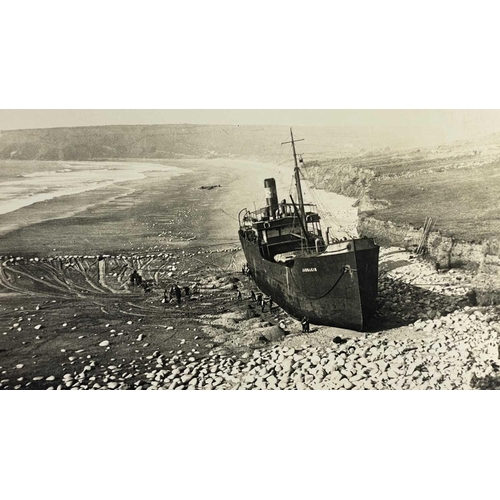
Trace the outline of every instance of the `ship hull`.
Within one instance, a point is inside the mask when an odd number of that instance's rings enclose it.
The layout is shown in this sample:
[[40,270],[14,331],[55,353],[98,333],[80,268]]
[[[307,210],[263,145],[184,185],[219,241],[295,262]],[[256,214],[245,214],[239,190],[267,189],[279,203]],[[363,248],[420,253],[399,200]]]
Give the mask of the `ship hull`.
[[379,247],[370,239],[354,239],[339,244],[339,249],[333,252],[296,258],[291,264],[280,264],[264,258],[257,243],[248,239],[240,233],[240,241],[253,279],[261,291],[270,296],[272,300],[290,314],[298,318],[307,317],[311,323],[346,328],[361,331],[366,329],[367,323],[375,311],[375,302],[378,286],[378,263]]

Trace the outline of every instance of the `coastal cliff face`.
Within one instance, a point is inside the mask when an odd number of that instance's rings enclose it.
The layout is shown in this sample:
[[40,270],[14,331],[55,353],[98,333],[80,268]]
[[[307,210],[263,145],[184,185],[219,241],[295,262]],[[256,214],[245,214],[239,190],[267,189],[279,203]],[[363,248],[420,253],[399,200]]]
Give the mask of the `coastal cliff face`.
[[481,145],[459,143],[444,150],[422,151],[399,153],[380,151],[376,154],[358,155],[352,158],[312,162],[307,168],[307,176],[316,187],[330,190],[356,198],[359,211],[358,231],[360,235],[374,238],[379,245],[416,249],[422,237],[425,218],[430,215],[437,223],[426,242],[425,255],[441,270],[459,267],[465,267],[476,271],[475,285],[478,304],[500,303],[500,244],[498,240],[500,208],[496,198],[500,184],[499,170],[500,150],[496,143],[485,142]]
[[[482,305],[500,304],[500,241],[496,239],[490,239],[480,242],[457,240],[452,237],[444,236],[437,232],[431,232],[427,240],[425,256],[435,263],[436,267],[442,270],[463,267],[476,271],[473,282],[476,295],[477,304]],[[386,246],[396,246],[408,249],[416,249],[423,234],[423,228],[415,228],[410,225],[395,224],[389,221],[382,221],[370,216],[360,216],[358,230],[361,235],[374,238],[380,244]]]
[[371,169],[358,166],[347,160],[339,159],[338,160],[312,161],[307,163],[306,174],[314,187],[338,193],[347,196],[360,199],[365,195],[370,184],[377,174]]

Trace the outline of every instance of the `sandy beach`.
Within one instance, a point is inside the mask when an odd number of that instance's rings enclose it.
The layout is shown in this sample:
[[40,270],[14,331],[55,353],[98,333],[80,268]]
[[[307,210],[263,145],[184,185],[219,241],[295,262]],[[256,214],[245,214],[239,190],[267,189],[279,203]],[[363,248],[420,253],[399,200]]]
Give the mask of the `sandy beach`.
[[[152,172],[160,172],[168,178],[181,172],[176,168],[168,165],[142,162],[21,162],[27,165],[17,163],[17,171],[22,172],[26,169],[29,173],[18,174],[14,178],[5,173],[0,178],[0,235],[4,235],[16,229],[49,220],[65,218],[112,199],[114,191],[105,189],[116,185],[144,179]],[[29,172],[30,163],[42,164],[43,170]],[[64,198],[65,203],[61,205],[59,198]],[[59,203],[49,203],[56,199]],[[86,193],[90,193],[86,196],[77,197]],[[17,212],[12,216],[5,215]]]
[[[202,246],[237,242],[237,214],[243,208],[251,209],[265,205],[263,182],[266,177],[276,177],[279,198],[288,198],[291,185],[292,165],[285,166],[247,160],[222,158],[174,160],[158,162],[69,162],[53,163],[53,170],[31,173],[4,182],[0,202],[0,253],[18,255],[51,255],[81,253],[95,254],[138,251],[164,250],[181,246]],[[352,209],[353,200],[339,195],[329,193],[321,195],[327,200],[330,210],[346,220],[352,226],[356,216],[356,209]],[[211,190],[199,189],[210,185],[219,186]]]
[[[448,389],[468,389],[491,384],[492,362],[497,359],[496,312],[491,308],[470,307],[471,273],[464,272],[444,276],[397,247],[382,251],[378,313],[368,334],[329,327],[314,327],[309,335],[301,332],[300,323],[278,307],[257,309],[250,292],[258,293],[255,283],[240,272],[244,257],[239,247],[237,215],[240,209],[264,206],[264,178],[276,177],[279,199],[286,198],[291,185],[291,167],[247,160],[226,159],[181,159],[169,163],[176,171],[148,170],[142,178],[129,179],[85,192],[59,196],[0,215],[0,224],[16,223],[18,228],[5,234],[0,241],[0,296],[0,351],[1,389]],[[357,216],[352,199],[317,191],[314,198],[347,229]],[[192,295],[182,295],[180,303],[168,300],[168,289],[174,284],[192,289]],[[139,270],[148,288],[130,286],[131,269]],[[443,366],[441,353],[451,352]],[[467,345],[466,358],[460,353],[463,345]],[[235,298],[239,290],[243,300]]]

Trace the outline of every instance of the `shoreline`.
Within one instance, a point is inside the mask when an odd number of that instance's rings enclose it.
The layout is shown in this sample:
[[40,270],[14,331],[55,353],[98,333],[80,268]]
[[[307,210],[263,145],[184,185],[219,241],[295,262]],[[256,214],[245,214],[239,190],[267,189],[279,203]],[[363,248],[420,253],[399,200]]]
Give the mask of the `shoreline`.
[[4,181],[0,181],[0,187],[11,192],[7,195],[0,196],[0,216],[28,207],[34,204],[48,201],[65,196],[72,196],[90,191],[100,190],[113,185],[128,182],[132,182],[147,178],[147,173],[160,172],[169,175],[179,174],[177,167],[158,163],[134,161],[128,162],[119,161],[77,162],[48,162],[37,161],[37,167],[41,165],[54,168],[26,174],[18,175],[14,178],[8,177]]
[[[53,221],[68,219],[96,208],[102,205],[111,204],[120,198],[129,197],[135,192],[134,184],[144,181],[160,172],[165,180],[187,173],[173,165],[154,164],[150,162],[130,162],[131,170],[116,169],[116,165],[123,166],[126,162],[104,162],[61,162],[53,167],[70,166],[108,166],[114,168],[108,169],[97,169],[93,168],[83,174],[88,173],[91,179],[97,176],[112,176],[112,179],[87,183],[81,178],[77,182],[86,184],[71,188],[59,188],[55,191],[36,194],[20,199],[13,199],[0,202],[0,237],[7,238],[17,231],[27,230],[31,227]],[[59,175],[61,170],[54,170],[49,172],[45,171],[39,174],[29,174],[23,177],[39,177],[41,184],[49,177]],[[81,172],[73,172],[80,175],[81,176]]]

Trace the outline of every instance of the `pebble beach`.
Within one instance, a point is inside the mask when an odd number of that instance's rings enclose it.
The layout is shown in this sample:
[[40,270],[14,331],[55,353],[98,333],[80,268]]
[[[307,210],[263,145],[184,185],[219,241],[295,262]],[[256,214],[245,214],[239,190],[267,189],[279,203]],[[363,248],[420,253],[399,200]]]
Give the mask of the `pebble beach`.
[[[365,389],[471,389],[495,387],[498,377],[498,351],[499,311],[497,306],[477,307],[472,286],[473,271],[462,269],[439,271],[430,263],[400,248],[385,248],[381,250],[378,307],[373,323],[365,333],[312,325],[310,334],[302,334],[300,323],[277,307],[262,312],[250,299],[252,291],[259,292],[250,278],[240,274],[244,258],[235,237],[238,222],[229,217],[252,197],[262,196],[260,182],[269,173],[267,164],[240,163],[240,172],[234,170],[228,160],[202,163],[203,185],[222,186],[202,191],[199,176],[193,176],[195,160],[182,162],[183,174],[163,181],[157,175],[122,185],[128,194],[114,213],[116,232],[108,222],[111,207],[107,203],[89,212],[64,219],[66,234],[81,234],[82,222],[89,237],[83,246],[66,238],[49,240],[42,223],[11,232],[2,244],[12,252],[0,255],[0,388],[57,390],[264,389],[280,390]],[[351,198],[335,197],[330,202],[344,228],[354,231],[356,214]],[[164,289],[175,282],[192,288],[193,293],[178,305],[164,302]],[[132,269],[138,269],[150,286],[148,293],[128,287],[127,280]],[[35,254],[29,251],[40,238],[51,250]],[[16,240],[26,250],[24,255],[15,255]],[[45,228],[62,227],[58,221],[46,221]],[[130,242],[125,245],[122,236],[124,228],[129,230]],[[253,192],[240,200],[246,186],[252,186]],[[243,301],[236,301],[236,292],[242,292]],[[248,318],[248,305],[254,310]]]

